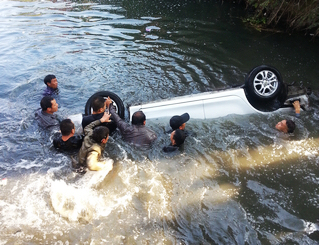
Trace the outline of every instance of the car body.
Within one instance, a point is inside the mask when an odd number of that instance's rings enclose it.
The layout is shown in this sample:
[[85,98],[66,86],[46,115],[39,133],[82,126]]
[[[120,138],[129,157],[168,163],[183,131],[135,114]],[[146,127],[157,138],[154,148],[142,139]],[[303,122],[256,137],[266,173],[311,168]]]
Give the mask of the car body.
[[[260,113],[264,114],[276,111],[289,111],[293,110],[292,102],[296,100],[300,101],[301,108],[305,111],[308,106],[308,96],[311,92],[311,90],[297,86],[284,84],[282,78],[278,70],[270,66],[262,65],[254,68],[249,72],[245,79],[245,83],[239,86],[207,92],[176,97],[168,99],[135,105],[129,107],[130,121],[133,114],[137,111],[143,111],[147,119],[152,119],[164,117],[171,117],[175,115],[179,115],[187,112],[191,118],[201,119],[205,119],[223,117],[232,114],[236,114],[243,115],[255,113]],[[85,107],[85,115],[92,114],[92,102],[95,96],[101,96],[105,98],[110,97],[116,106],[118,115],[124,119],[124,113],[125,109],[122,100],[114,93],[107,91],[99,91],[92,95],[88,100]]]
[[219,90],[217,91],[207,92],[185,96],[177,97],[165,100],[132,106],[129,109],[130,115],[130,119],[134,112],[142,110],[148,119],[163,117],[169,117],[187,112],[191,118],[204,119],[223,117],[232,114],[237,114],[242,115],[254,113],[267,113],[277,111],[286,111],[293,110],[292,102],[296,100],[300,101],[301,108],[305,111],[308,106],[308,96],[311,92],[310,89],[306,89],[298,86],[284,84],[282,78],[278,70],[270,66],[262,65],[254,68],[248,73],[245,80],[245,84],[236,87]]
[[308,105],[308,98],[306,94],[290,97],[280,108],[269,110],[264,110],[256,109],[248,99],[244,87],[240,87],[238,88],[233,88],[222,90],[182,96],[160,101],[137,105],[129,107],[130,117],[137,111],[143,111],[147,119],[151,119],[163,117],[171,117],[175,115],[180,115],[186,112],[190,114],[190,118],[205,119],[223,117],[231,114],[246,115],[244,114],[260,113],[265,114],[276,111],[293,111],[293,107],[289,105],[290,101],[301,100],[302,105]]
[[147,119],[163,117],[171,117],[175,115],[180,115],[186,112],[190,115],[191,118],[203,119],[223,117],[232,114],[237,114],[241,115],[255,113],[259,112],[249,103],[245,95],[244,89],[240,88],[233,88],[225,90],[201,93],[178,97],[160,101],[137,105],[129,107],[130,115],[139,110],[143,111]]

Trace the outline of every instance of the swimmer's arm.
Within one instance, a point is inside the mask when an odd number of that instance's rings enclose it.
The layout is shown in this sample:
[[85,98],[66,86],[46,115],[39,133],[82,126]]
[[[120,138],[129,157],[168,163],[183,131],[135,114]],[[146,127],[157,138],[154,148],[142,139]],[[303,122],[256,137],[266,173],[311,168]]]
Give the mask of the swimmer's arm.
[[122,133],[126,131],[127,129],[128,131],[130,127],[131,126],[127,123],[122,119],[121,119],[115,111],[115,107],[111,104],[109,107],[109,110],[110,112],[113,116],[113,118],[117,126],[121,132]]
[[95,151],[91,152],[90,152],[87,157],[87,165],[89,169],[89,170],[94,171],[98,171],[103,169],[107,167],[108,169],[109,167],[109,171],[111,171],[113,167],[113,164],[108,161],[98,161],[100,155]]
[[95,120],[97,121],[94,121],[87,125],[84,129],[84,133],[87,137],[87,135],[91,135],[93,133],[93,129],[97,126],[101,124],[101,121],[99,120]]
[[102,165],[98,160],[99,156],[98,152],[93,151],[93,152],[88,153],[87,158],[87,165],[89,169],[89,170],[93,171],[97,171],[101,169],[102,169]]
[[298,117],[300,116],[300,102],[297,100],[293,102],[293,104],[297,118]]

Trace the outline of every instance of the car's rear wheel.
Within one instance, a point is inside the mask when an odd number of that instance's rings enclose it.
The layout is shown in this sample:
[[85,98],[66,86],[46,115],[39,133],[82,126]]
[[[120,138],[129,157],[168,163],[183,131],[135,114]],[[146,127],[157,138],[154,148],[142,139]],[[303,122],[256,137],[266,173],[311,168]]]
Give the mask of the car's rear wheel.
[[269,66],[263,65],[253,68],[248,74],[245,81],[245,87],[249,95],[256,99],[264,101],[268,101],[272,100],[277,97],[277,96],[281,91],[283,85],[283,81],[281,75],[278,70]]
[[119,116],[123,119],[124,119],[124,112],[125,110],[124,105],[122,101],[119,96],[118,96],[114,93],[107,91],[99,91],[101,92],[97,92],[90,97],[86,103],[85,108],[85,115],[89,115],[92,114],[93,110],[92,107],[92,103],[95,97],[100,96],[106,99],[108,97],[110,97],[113,102],[113,104],[116,108],[116,111]]

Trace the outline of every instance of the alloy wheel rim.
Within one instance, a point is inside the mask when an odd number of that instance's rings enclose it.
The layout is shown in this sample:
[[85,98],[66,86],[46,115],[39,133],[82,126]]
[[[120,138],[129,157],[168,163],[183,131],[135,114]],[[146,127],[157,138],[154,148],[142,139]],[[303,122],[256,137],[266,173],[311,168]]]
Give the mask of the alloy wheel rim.
[[275,93],[276,89],[277,90],[279,82],[277,77],[272,71],[266,70],[262,70],[264,71],[260,71],[255,77],[253,83],[254,89],[256,93],[263,97],[268,97]]

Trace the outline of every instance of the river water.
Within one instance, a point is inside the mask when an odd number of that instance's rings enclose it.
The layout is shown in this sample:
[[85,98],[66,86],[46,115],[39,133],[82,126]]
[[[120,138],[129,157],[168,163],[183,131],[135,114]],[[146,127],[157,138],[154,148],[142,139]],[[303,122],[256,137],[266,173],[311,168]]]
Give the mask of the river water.
[[[318,104],[319,50],[318,41],[309,36],[282,33],[260,32],[240,21],[244,10],[236,4],[217,1],[144,0],[140,1],[24,1],[0,1],[0,4],[0,177],[8,180],[0,188],[0,244],[258,244],[317,244],[319,240],[318,230],[319,138],[319,108]],[[101,90],[109,90],[120,96],[125,106],[183,95],[209,91],[243,83],[249,69],[262,64],[272,65],[278,69],[287,83],[294,82],[314,89],[310,99],[311,107],[298,118],[278,113],[248,115],[244,116],[234,115],[208,120],[190,120],[185,127],[195,133],[188,137],[180,153],[166,155],[160,149],[169,143],[168,118],[147,121],[147,125],[157,132],[158,139],[153,148],[147,151],[142,151],[126,144],[117,133],[109,139],[104,156],[114,162],[114,170],[106,176],[103,171],[81,175],[71,171],[71,156],[55,151],[51,144],[52,134],[39,129],[34,119],[34,112],[39,106],[44,85],[43,78],[50,73],[56,74],[59,84],[59,116],[63,118],[73,114],[83,113],[86,101],[94,93]],[[296,121],[297,129],[293,135],[285,136],[277,132],[273,126],[284,117],[290,117]]]

